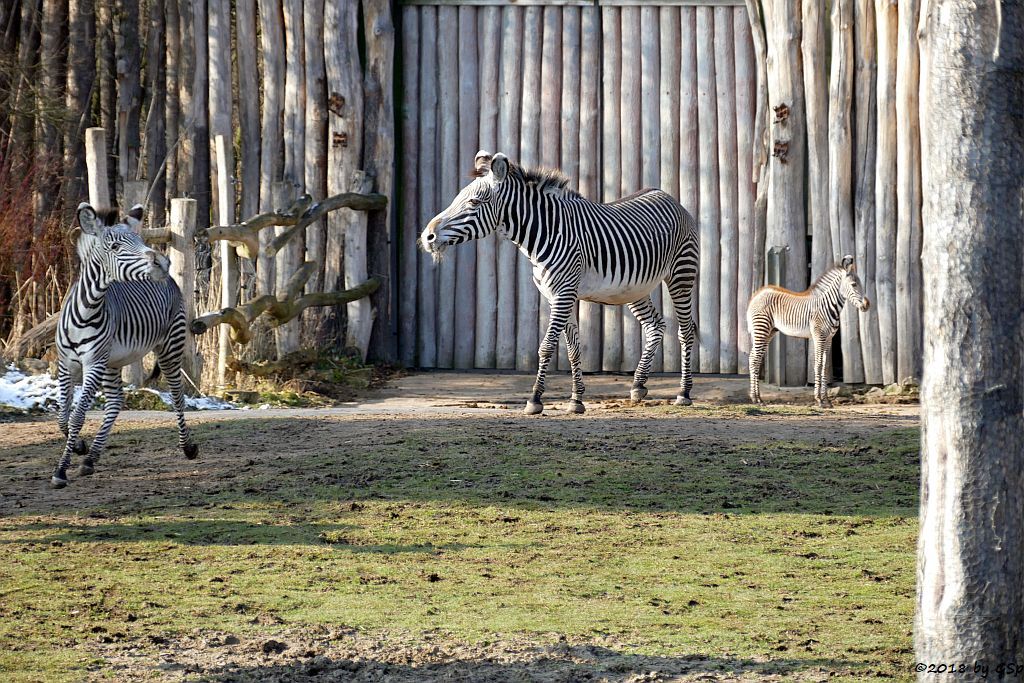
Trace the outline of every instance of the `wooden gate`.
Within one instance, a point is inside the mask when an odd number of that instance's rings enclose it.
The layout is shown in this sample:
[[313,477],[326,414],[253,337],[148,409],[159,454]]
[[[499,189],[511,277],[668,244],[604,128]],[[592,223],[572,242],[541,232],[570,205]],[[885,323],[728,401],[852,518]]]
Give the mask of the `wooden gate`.
[[[689,0],[640,4],[608,0],[553,2],[475,0],[468,2],[409,0],[403,3],[400,32],[402,153],[399,159],[400,195],[400,355],[409,367],[535,369],[538,345],[548,323],[548,308],[532,282],[530,262],[507,240],[495,236],[453,249],[437,268],[415,245],[421,228],[462,189],[477,149],[503,152],[519,163],[561,168],[585,197],[608,201],[650,185],[674,194],[698,219],[702,249],[699,301],[699,345],[695,367],[701,372],[745,372],[744,313],[753,278],[753,185],[751,171],[755,70],[749,23],[741,0]],[[633,371],[642,350],[640,327],[625,307],[582,303],[579,313],[584,371]],[[678,371],[680,362],[674,317],[666,291],[654,297],[670,324],[653,371]],[[562,342],[557,367],[569,369]]]

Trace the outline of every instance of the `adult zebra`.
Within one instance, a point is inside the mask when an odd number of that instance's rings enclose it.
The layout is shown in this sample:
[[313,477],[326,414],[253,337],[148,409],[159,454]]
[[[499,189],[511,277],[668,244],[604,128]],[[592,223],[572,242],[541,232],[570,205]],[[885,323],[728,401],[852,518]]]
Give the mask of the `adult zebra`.
[[496,230],[512,240],[533,264],[534,282],[551,305],[550,323],[539,349],[539,364],[536,381],[525,409],[526,414],[540,414],[548,364],[557,347],[558,336],[564,332],[573,377],[571,412],[584,413],[579,339],[573,308],[578,300],[627,305],[644,329],[644,348],[634,376],[630,399],[640,402],[648,392],[645,386],[653,357],[661,343],[666,323],[651,301],[650,292],[663,281],[667,284],[679,322],[678,340],[681,346],[681,388],[676,405],[691,405],[691,351],[695,336],[692,295],[700,259],[694,218],[667,193],[650,188],[607,204],[596,203],[567,188],[568,179],[558,171],[526,169],[510,161],[504,154],[479,151],[474,159],[474,180],[459,193],[449,207],[433,218],[421,234],[421,245],[439,261],[448,247],[487,236]]
[[[89,475],[102,452],[111,429],[123,404],[120,369],[155,350],[159,369],[167,379],[177,417],[180,446],[189,460],[199,455],[185,422],[181,377],[181,359],[185,338],[185,317],[180,289],[168,275],[168,260],[145,244],[133,228],[140,227],[144,210],[137,204],[121,222],[115,209],[98,213],[88,203],[81,203],[77,213],[81,231],[76,247],[81,264],[80,273],[64,302],[56,334],[60,396],[59,426],[68,439],[50,482],[55,489],[68,485],[67,472],[73,452],[85,455],[78,474]],[[86,414],[101,386],[105,397],[104,420],[89,449],[79,437]],[[72,413],[75,384],[72,376],[82,373],[82,394]]]

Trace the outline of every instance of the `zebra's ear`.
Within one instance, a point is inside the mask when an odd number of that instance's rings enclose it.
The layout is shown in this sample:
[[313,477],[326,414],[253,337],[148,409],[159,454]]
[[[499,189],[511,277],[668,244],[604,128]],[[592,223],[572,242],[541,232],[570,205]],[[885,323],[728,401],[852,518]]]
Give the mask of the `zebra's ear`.
[[79,223],[83,232],[93,236],[100,236],[103,230],[103,226],[99,220],[95,211],[91,205],[86,202],[82,202],[78,207],[77,212]]
[[854,259],[853,255],[845,255],[842,260],[841,266],[849,272],[853,272],[855,270]]
[[130,227],[133,232],[140,233],[144,214],[144,207],[139,204],[135,204],[129,211],[125,217],[125,223]]
[[490,170],[496,181],[497,182],[502,182],[507,177],[509,161],[507,157],[501,153],[497,153],[491,158],[490,165]]
[[492,155],[484,149],[477,152],[474,161],[474,167],[471,176],[476,178],[485,176],[490,171]]

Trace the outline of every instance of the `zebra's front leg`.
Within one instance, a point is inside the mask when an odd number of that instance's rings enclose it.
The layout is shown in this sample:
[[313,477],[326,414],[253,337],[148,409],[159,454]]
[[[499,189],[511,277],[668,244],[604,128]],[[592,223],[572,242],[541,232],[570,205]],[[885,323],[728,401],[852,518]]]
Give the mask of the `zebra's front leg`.
[[72,454],[79,439],[80,432],[84,424],[86,412],[91,406],[100,383],[106,363],[105,358],[102,362],[85,370],[81,397],[71,414],[68,426],[67,438],[62,455],[51,478],[51,487],[56,488],[63,488],[68,484],[67,469],[70,465]]
[[527,401],[524,411],[526,415],[535,415],[543,412],[543,405],[541,398],[544,392],[547,369],[551,358],[557,350],[558,338],[565,328],[575,302],[575,293],[564,295],[558,295],[551,302],[551,311],[548,329],[540,345],[538,353],[538,371],[532,394]]
[[565,328],[564,335],[566,340],[567,352],[572,374],[573,389],[569,412],[576,414],[581,414],[585,412],[585,407],[582,401],[582,396],[585,390],[582,375],[581,352],[577,325],[574,320],[569,320]]
[[[59,402],[58,425],[66,439],[68,432],[69,418],[73,402],[75,385],[72,379],[70,370],[63,361],[58,361]],[[78,438],[73,446],[73,452],[82,455],[88,453],[88,446],[83,439]]]
[[93,474],[95,465],[104,451],[106,443],[113,425],[123,406],[124,398],[122,387],[121,373],[119,368],[106,368],[102,380],[102,386],[105,398],[104,411],[104,420],[94,439],[86,457],[79,468],[79,475],[84,476]]
[[644,349],[634,375],[634,381],[629,396],[634,403],[642,401],[648,393],[646,385],[654,355],[662,343],[664,334],[665,324],[663,317],[655,308],[650,297],[645,298],[629,304],[628,307],[642,327],[645,342]]
[[828,340],[816,335],[813,341],[814,347],[815,366],[814,370],[815,374],[815,397],[816,403],[819,408],[831,408],[832,404],[827,395],[827,383],[825,379],[826,357],[826,350]]

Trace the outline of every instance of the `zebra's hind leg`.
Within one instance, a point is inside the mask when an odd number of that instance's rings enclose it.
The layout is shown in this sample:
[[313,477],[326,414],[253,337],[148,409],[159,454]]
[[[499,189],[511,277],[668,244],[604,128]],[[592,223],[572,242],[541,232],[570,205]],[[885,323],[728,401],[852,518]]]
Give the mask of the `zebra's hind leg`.
[[[69,418],[73,402],[75,385],[70,370],[63,361],[58,361],[59,402],[58,423],[60,430],[66,439],[68,432]],[[73,452],[80,455],[88,453],[88,446],[83,438],[78,438],[72,448]]]
[[158,361],[161,373],[165,376],[171,394],[173,407],[176,414],[179,437],[179,446],[187,459],[191,460],[197,458],[199,452],[198,447],[193,440],[184,418],[185,403],[182,385],[180,361],[180,351],[177,357],[158,356]]
[[93,474],[95,465],[104,451],[106,443],[113,425],[123,406],[124,400],[120,369],[107,367],[102,378],[102,386],[105,398],[104,413],[104,420],[92,443],[87,455],[80,465],[79,475],[84,476]]
[[647,297],[627,305],[642,327],[644,336],[644,348],[639,362],[635,371],[633,384],[630,395],[632,402],[641,402],[648,393],[646,385],[654,355],[661,345],[664,334],[665,323],[663,318],[653,305],[651,298]]
[[764,404],[761,398],[759,384],[760,380],[760,376],[768,340],[752,337],[752,346],[749,356],[749,371],[750,389],[749,396],[752,403],[759,405]]
[[581,352],[577,325],[574,320],[569,320],[563,332],[566,340],[567,353],[571,368],[573,385],[572,395],[569,412],[576,414],[581,414],[585,412],[582,396],[585,390],[582,377]]
[[524,411],[526,415],[536,415],[542,413],[543,407],[541,397],[544,392],[547,369],[551,358],[557,350],[558,338],[566,327],[576,300],[575,291],[567,294],[556,295],[551,302],[551,311],[549,325],[538,351],[539,358],[537,375],[532,395],[527,401]]
[[692,404],[690,393],[693,384],[692,369],[692,352],[696,336],[696,326],[693,320],[693,290],[697,275],[696,248],[692,254],[685,254],[677,260],[673,273],[666,282],[675,309],[678,322],[678,339],[681,350],[681,380],[680,392],[675,401],[675,405],[687,406]]
[[95,394],[101,382],[102,370],[107,364],[104,358],[96,369],[90,368],[84,372],[83,385],[80,399],[71,413],[67,430],[67,438],[63,452],[51,478],[51,487],[56,488],[63,488],[68,484],[67,469],[70,465],[72,455],[79,440],[79,435],[84,424],[86,412],[91,406],[94,400]]

